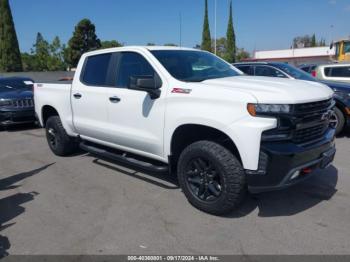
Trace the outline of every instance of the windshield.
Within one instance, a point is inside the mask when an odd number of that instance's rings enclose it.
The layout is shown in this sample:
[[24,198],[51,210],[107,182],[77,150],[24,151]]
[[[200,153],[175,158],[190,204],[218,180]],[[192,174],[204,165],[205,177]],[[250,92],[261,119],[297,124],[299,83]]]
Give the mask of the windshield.
[[312,81],[316,81],[316,79],[309,74],[295,67],[288,64],[276,64],[275,66],[286,73],[290,76],[296,79],[301,80]]
[[175,78],[181,81],[190,82],[199,82],[204,81],[210,79],[222,78],[236,76],[240,75],[240,73],[234,69],[231,65],[225,62],[214,55],[206,52],[197,51],[177,50],[159,50],[155,51],[150,51],[160,62],[171,75]]
[[32,88],[33,84],[33,80],[29,79],[15,79],[3,78],[5,79],[0,79],[0,90],[2,91],[6,90],[7,91],[17,89],[27,89]]

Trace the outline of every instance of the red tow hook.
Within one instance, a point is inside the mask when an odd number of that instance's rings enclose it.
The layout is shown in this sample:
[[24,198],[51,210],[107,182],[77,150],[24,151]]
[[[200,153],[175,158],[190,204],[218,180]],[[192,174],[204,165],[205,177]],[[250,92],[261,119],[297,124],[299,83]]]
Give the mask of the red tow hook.
[[305,168],[301,170],[301,174],[304,175],[312,173],[313,169],[311,168]]

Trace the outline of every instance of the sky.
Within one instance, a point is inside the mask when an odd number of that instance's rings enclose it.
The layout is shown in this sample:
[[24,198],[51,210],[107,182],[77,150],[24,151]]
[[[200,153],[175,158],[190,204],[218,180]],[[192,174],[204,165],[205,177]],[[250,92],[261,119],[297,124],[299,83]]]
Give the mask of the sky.
[[[50,41],[58,35],[63,43],[67,43],[72,35],[75,26],[82,18],[89,18],[96,26],[97,36],[102,40],[116,40],[127,45],[145,45],[152,42],[161,45],[168,43],[180,43],[180,12],[182,19],[182,46],[191,47],[201,43],[204,9],[204,0],[10,0],[11,7],[21,51],[25,52],[29,51],[35,41],[37,32],[41,32],[46,40]],[[328,43],[332,39],[337,39],[350,36],[350,0],[233,0],[233,13],[237,44],[239,48],[244,48],[250,52],[257,50],[268,50],[290,48],[293,37],[302,35],[315,33],[318,38],[325,38]],[[217,37],[226,36],[229,8],[229,0],[217,0]],[[210,26],[212,37],[214,36],[215,0],[208,0]]]

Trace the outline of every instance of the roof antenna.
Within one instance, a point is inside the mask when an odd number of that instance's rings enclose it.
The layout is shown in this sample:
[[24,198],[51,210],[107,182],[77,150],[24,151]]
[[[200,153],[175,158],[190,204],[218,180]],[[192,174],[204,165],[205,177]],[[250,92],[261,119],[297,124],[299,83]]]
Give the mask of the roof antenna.
[[179,34],[180,32],[179,39],[179,46],[182,47],[182,14],[183,13],[179,12]]

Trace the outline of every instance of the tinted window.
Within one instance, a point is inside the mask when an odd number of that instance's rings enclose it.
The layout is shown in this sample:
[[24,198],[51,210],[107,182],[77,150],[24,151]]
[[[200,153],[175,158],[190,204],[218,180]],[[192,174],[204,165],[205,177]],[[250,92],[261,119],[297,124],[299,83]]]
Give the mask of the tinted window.
[[344,44],[344,52],[346,53],[350,53],[350,42],[348,42]]
[[83,82],[88,85],[99,86],[108,86],[109,84],[107,79],[109,70],[109,66],[111,61],[112,55],[111,53],[107,53],[109,54],[104,54],[92,56],[88,57],[85,64],[82,75],[82,82]]
[[210,79],[229,77],[240,75],[231,65],[223,61],[214,55],[209,53],[200,51],[180,50],[159,50],[157,51],[152,51],[152,53],[160,62],[171,75],[175,78],[181,81],[190,82],[199,82],[204,81]]
[[121,57],[117,78],[117,86],[120,87],[128,87],[130,82],[130,77],[137,76],[149,76],[154,77],[156,73],[155,71],[145,58],[141,55],[137,53],[129,52],[124,52]]
[[276,63],[275,66],[288,75],[296,79],[301,80],[312,81],[316,81],[316,79],[309,74],[291,65],[282,63]]
[[309,66],[305,66],[307,67],[301,67],[300,69],[306,72],[310,73],[311,71]]
[[248,66],[244,65],[246,66],[238,65],[240,66],[235,66],[244,73],[248,75],[251,75],[251,69],[250,71],[251,66]]
[[285,78],[286,76],[278,70],[272,67],[268,66],[256,66],[255,69],[255,76],[261,76],[274,77]]
[[350,66],[345,66],[343,67],[339,67],[325,68],[325,75],[329,77],[350,77]]

